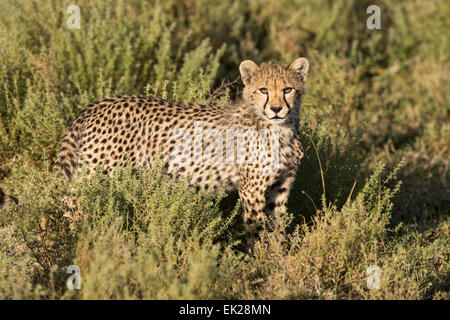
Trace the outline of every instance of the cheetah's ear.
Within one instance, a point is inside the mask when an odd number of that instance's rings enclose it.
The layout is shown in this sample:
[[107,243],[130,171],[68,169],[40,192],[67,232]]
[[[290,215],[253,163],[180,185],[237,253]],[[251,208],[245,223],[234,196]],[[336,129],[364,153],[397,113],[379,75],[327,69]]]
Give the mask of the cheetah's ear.
[[251,60],[246,60],[242,62],[241,63],[239,69],[243,83],[246,85],[250,84],[255,74],[261,70],[259,66],[254,62]]
[[305,81],[306,80],[309,68],[309,63],[307,59],[302,57],[301,58],[297,58],[295,61],[290,64],[289,69],[290,69],[298,73],[303,77],[303,81]]

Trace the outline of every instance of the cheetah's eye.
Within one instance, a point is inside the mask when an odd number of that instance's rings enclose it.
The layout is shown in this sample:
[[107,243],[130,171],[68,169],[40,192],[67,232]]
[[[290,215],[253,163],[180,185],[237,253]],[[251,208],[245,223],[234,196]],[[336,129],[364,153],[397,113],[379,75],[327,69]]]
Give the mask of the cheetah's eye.
[[294,88],[286,88],[282,91],[286,94],[291,93],[293,89]]
[[268,89],[266,88],[260,88],[259,91],[263,94],[267,94],[268,93]]

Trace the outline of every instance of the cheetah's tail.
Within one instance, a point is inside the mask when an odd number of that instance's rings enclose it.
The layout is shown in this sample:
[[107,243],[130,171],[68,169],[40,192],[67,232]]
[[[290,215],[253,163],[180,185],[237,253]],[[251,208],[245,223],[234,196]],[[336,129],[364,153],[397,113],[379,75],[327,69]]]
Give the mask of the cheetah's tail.
[[78,166],[79,158],[78,141],[77,132],[78,134],[79,125],[77,120],[72,127],[63,138],[60,150],[56,161],[53,167],[53,171],[57,171],[61,172],[66,179],[70,181]]
[[[60,171],[69,182],[78,166],[78,160],[79,156],[78,147],[78,140],[79,130],[81,126],[81,122],[80,117],[77,118],[72,126],[64,137],[61,146],[57,159],[53,167],[53,171]],[[17,204],[19,203],[18,199],[12,196],[5,194],[0,188],[0,208],[6,208],[13,202]]]

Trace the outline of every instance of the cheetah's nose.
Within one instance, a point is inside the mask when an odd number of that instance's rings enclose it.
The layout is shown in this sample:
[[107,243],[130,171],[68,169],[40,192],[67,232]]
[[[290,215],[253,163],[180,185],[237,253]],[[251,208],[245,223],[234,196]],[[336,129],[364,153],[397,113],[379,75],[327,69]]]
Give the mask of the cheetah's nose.
[[280,106],[271,106],[270,108],[273,112],[277,113],[283,108]]

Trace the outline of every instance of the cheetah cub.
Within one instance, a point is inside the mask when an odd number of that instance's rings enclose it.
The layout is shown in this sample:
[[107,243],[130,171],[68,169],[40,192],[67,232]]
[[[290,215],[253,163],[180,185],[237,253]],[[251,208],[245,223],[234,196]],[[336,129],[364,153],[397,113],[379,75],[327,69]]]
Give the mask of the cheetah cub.
[[172,101],[154,97],[120,96],[92,104],[78,116],[64,138],[55,166],[69,181],[78,168],[85,167],[90,172],[101,164],[104,174],[111,174],[116,167],[128,165],[150,168],[157,158],[161,160],[168,175],[173,178],[180,176],[188,177],[193,185],[203,189],[216,189],[224,184],[230,189],[237,188],[243,207],[244,222],[248,231],[255,236],[260,229],[263,218],[285,213],[285,205],[303,153],[299,138],[299,118],[302,95],[307,91],[305,83],[309,66],[307,59],[299,58],[288,65],[269,61],[260,65],[250,60],[243,61],[239,68],[244,86],[242,100],[232,105],[224,107]]

